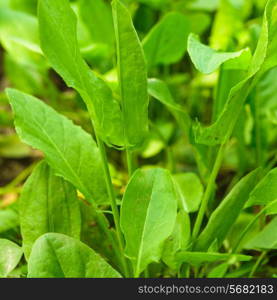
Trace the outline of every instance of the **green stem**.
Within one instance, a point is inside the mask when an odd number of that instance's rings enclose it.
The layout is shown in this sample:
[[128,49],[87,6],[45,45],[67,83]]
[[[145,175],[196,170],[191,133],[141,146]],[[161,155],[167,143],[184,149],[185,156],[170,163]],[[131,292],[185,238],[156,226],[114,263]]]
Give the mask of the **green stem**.
[[213,191],[214,186],[216,178],[218,174],[223,157],[224,149],[224,144],[221,144],[220,148],[219,148],[213,168],[208,181],[207,187],[204,194],[198,214],[196,220],[193,230],[192,236],[192,240],[195,241],[199,233],[208,203],[209,200]]
[[276,204],[277,204],[277,200],[274,200],[274,201],[265,206],[248,224],[243,231],[238,239],[238,240],[234,247],[233,248],[232,253],[234,253],[238,250],[241,243],[246,234],[248,233],[251,228],[257,221],[262,214],[272,206]]
[[136,168],[135,168],[134,164],[134,160],[133,153],[131,150],[127,149],[126,148],[126,152],[127,164],[129,177],[131,177]]
[[254,99],[255,110],[254,114],[255,122],[255,136],[256,148],[255,146],[256,154],[256,161],[257,167],[262,166],[263,163],[262,158],[262,153],[261,134],[261,128],[259,112],[259,97],[256,96]]
[[264,257],[266,256],[267,252],[268,251],[263,251],[260,255],[252,269],[250,273],[249,274],[249,278],[252,278],[255,273],[257,269],[261,263]]
[[116,198],[114,193],[114,189],[112,183],[106,152],[104,144],[97,134],[96,135],[97,143],[99,148],[103,164],[104,173],[107,190],[113,214],[115,226],[116,233],[120,250],[122,254],[122,259],[121,259],[124,272],[126,276],[129,276],[129,273],[127,265],[127,260],[125,256],[124,255],[124,239],[122,233],[120,229],[120,220],[119,213],[116,202]]

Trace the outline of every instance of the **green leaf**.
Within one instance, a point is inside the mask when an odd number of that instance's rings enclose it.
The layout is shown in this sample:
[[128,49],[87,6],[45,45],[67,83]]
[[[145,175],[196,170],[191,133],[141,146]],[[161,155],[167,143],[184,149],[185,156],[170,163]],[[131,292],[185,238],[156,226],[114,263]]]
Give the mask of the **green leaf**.
[[31,146],[44,152],[47,161],[57,174],[70,182],[78,189],[82,192],[89,201],[95,201],[98,203],[107,203],[108,199],[105,184],[103,166],[99,151],[92,137],[65,117],[59,114],[41,101],[29,95],[13,89],[7,89],[7,94],[15,116],[15,126],[18,134],[23,141]]
[[162,259],[168,266],[174,270],[178,270],[181,264],[180,262],[176,260],[176,253],[182,249],[184,249],[188,246],[190,239],[190,220],[189,215],[182,211],[180,211],[177,216],[175,226],[173,232],[165,242],[163,248]]
[[62,234],[54,233],[47,233],[40,237],[34,244],[30,257],[28,265],[28,278],[117,278],[121,277],[119,273],[112,268],[106,261],[85,244],[75,239]]
[[220,0],[208,0],[210,1],[204,0],[197,0],[193,1],[189,1],[188,4],[188,8],[197,10],[212,11],[216,10],[218,8]]
[[166,65],[174,63],[180,60],[184,54],[187,48],[187,38],[189,34],[190,30],[190,23],[187,17],[180,13],[176,12],[171,12],[165,16],[162,20],[155,25],[147,35],[143,41],[143,47],[148,65],[150,67],[160,64],[164,64]]
[[171,93],[166,83],[163,81],[159,79],[154,78],[150,78],[149,80],[148,78],[148,93],[153,97],[158,100],[163,104],[174,111],[185,112],[184,108],[176,102]]
[[261,32],[257,47],[249,67],[247,77],[232,88],[225,104],[224,108],[215,122],[208,127],[204,128],[199,124],[195,127],[194,133],[196,142],[202,144],[213,145],[225,143],[231,135],[238,118],[241,110],[246,99],[253,87],[262,75],[268,70],[277,65],[277,51],[274,51],[276,47],[277,41],[275,32],[276,30],[277,0],[269,0],[266,7],[264,15],[262,32]]
[[28,258],[30,254],[33,244],[37,238],[46,233],[51,232],[62,233],[75,238],[80,239],[81,223],[80,209],[75,189],[70,183],[66,182],[63,178],[55,176],[54,171],[43,160],[33,171],[33,172],[24,185],[24,187],[20,199],[20,218],[21,232],[23,239],[23,248],[25,256]]
[[249,249],[277,249],[277,232],[276,228],[277,224],[277,217],[275,217],[270,223],[265,226],[263,230],[259,233],[244,246],[244,248]]
[[146,268],[148,264],[155,261],[159,261],[162,253],[162,245],[172,232],[174,227],[177,213],[177,196],[173,180],[168,170],[158,168],[145,170],[139,169],[135,172],[130,181],[124,194],[121,211],[121,225],[126,241],[126,246],[125,253],[132,261],[136,278]]
[[13,228],[14,228],[19,225],[19,219],[18,214],[14,211],[10,209],[6,209],[4,210],[0,210],[0,233],[4,232]]
[[[246,204],[246,208],[255,205],[266,205],[277,199],[277,168],[275,168],[268,172],[267,174],[259,183],[252,192],[251,191],[250,197]],[[270,212],[274,213],[275,210],[277,213],[277,207],[275,204],[274,207],[270,208]]]
[[92,0],[94,1],[81,0],[79,2],[80,12],[81,16],[89,31],[91,36],[92,40],[97,43],[103,43],[107,44],[112,45],[114,41],[114,35],[112,15],[111,9],[109,5],[105,1],[101,0]]
[[125,140],[125,144],[127,148],[135,148],[141,146],[148,131],[148,103],[149,101],[147,91],[147,74],[145,61],[142,48],[136,32],[133,26],[131,17],[126,7],[119,1],[116,0],[112,2],[114,24],[117,47],[117,53],[118,75],[120,89],[121,101],[123,113]]
[[177,254],[177,259],[182,263],[187,263],[194,266],[198,266],[202,265],[206,263],[211,263],[221,261],[233,260],[238,261],[248,261],[252,259],[252,257],[247,255],[232,254],[224,253],[214,253],[208,252],[210,253],[202,252],[192,252],[182,251],[178,253]]
[[41,43],[41,47],[45,55],[48,59],[51,65],[64,80],[68,86],[77,90],[86,104],[96,131],[108,145],[122,146],[123,131],[120,108],[118,102],[113,99],[111,90],[104,81],[95,75],[90,69],[82,57],[80,51],[77,41],[76,27],[77,21],[76,17],[69,4],[68,0],[40,0],[38,8],[39,26]]
[[1,9],[0,14],[0,40],[3,46],[16,61],[23,63],[37,62],[41,67],[44,63],[41,56],[42,52],[39,46],[38,25],[37,19],[33,16],[22,12],[9,9]]
[[259,169],[253,171],[241,179],[233,188],[230,192],[213,212],[210,217],[208,223],[204,229],[201,233],[195,245],[195,250],[200,251],[206,251],[215,239],[217,240],[218,246],[220,246],[241,212],[243,207],[255,185],[257,180],[257,176],[259,172]]
[[215,49],[219,50],[219,49],[224,51],[230,47],[233,39],[238,39],[239,34],[243,31],[243,20],[245,12],[249,6],[249,1],[225,0],[221,0],[220,4],[215,16],[211,32],[210,41],[211,47],[215,48]]
[[208,274],[207,278],[223,278],[226,273],[228,269],[230,264],[228,263],[222,263],[212,269]]
[[184,108],[175,101],[166,83],[163,81],[159,79],[154,78],[150,78],[149,80],[148,78],[148,92],[151,96],[159,101],[164,105],[165,105],[170,112],[174,117],[186,135],[187,136],[189,136],[190,132],[191,122],[190,117]]
[[37,0],[9,0],[10,3],[10,7],[13,9],[28,12],[26,13],[36,14],[37,2]]
[[189,213],[197,211],[201,202],[201,201],[203,194],[203,186],[198,176],[194,173],[180,173],[174,175],[174,180],[175,180],[178,192],[179,192],[181,205],[186,212]]
[[10,272],[17,266],[21,258],[23,253],[21,248],[16,244],[8,240],[4,239],[0,239],[0,278],[3,277],[7,277]]
[[[230,60],[233,60],[242,56],[243,56],[242,61],[244,61],[246,56],[251,57],[248,49],[244,49],[240,51],[234,52],[223,52],[217,51],[201,43],[198,36],[194,34],[190,34],[188,38],[188,52],[192,61],[196,68],[196,69],[205,74],[209,74],[213,72],[217,69],[224,63]],[[237,64],[241,65],[245,68],[247,68],[247,65],[243,64],[242,65],[240,60]]]

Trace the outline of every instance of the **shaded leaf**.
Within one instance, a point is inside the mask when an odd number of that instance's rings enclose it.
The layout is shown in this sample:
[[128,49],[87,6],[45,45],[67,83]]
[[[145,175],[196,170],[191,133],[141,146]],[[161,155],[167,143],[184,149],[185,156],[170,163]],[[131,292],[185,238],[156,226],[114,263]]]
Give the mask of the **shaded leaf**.
[[80,12],[83,20],[89,30],[93,41],[97,43],[106,43],[111,45],[114,41],[114,36],[112,16],[111,8],[109,6],[105,1],[101,0],[95,0],[91,1],[83,0],[79,2]]
[[18,214],[14,211],[10,209],[6,209],[4,210],[0,210],[0,233],[4,232],[13,228],[14,228],[19,225],[19,219]]
[[277,249],[277,232],[276,228],[277,224],[277,217],[275,217],[269,224],[264,227],[264,229],[248,242],[246,244],[243,248],[250,249]]
[[45,233],[51,232],[62,233],[75,238],[80,239],[81,221],[80,210],[76,192],[73,186],[62,178],[55,176],[54,172],[45,162],[41,162],[35,169],[24,185],[24,186],[20,199],[20,220],[21,232],[23,239],[23,247],[25,255],[28,258],[30,254],[32,246],[36,239]]
[[195,250],[200,251],[206,251],[215,239],[217,239],[218,246],[220,246],[241,212],[243,207],[256,183],[259,170],[254,170],[239,181],[219,205],[213,212],[210,217],[208,223],[204,229],[201,233],[195,245]]
[[233,260],[238,261],[248,261],[252,259],[252,257],[247,255],[232,254],[224,253],[214,253],[208,252],[210,253],[202,252],[192,252],[182,251],[177,254],[177,258],[180,262],[185,263],[187,263],[194,266],[199,266],[206,263],[211,263],[221,261]]
[[150,78],[149,80],[148,78],[148,92],[151,96],[159,101],[167,107],[167,108],[174,117],[179,124],[186,135],[189,136],[190,132],[191,122],[190,117],[184,108],[176,102],[171,93],[166,83],[163,81],[159,79],[154,78]]
[[[267,174],[259,183],[252,192],[251,191],[250,197],[246,204],[246,208],[255,205],[266,205],[277,199],[277,168],[275,168],[268,172]],[[274,207],[272,207],[271,210],[274,210]],[[275,206],[276,208],[276,212],[277,210],[277,206]]]
[[162,20],[155,25],[148,34],[143,41],[143,47],[148,65],[149,67],[154,66],[160,64],[171,64],[176,62],[180,60],[184,54],[186,50],[187,46],[187,38],[189,34],[190,30],[190,23],[187,17],[180,13],[176,12],[172,12],[165,16]]

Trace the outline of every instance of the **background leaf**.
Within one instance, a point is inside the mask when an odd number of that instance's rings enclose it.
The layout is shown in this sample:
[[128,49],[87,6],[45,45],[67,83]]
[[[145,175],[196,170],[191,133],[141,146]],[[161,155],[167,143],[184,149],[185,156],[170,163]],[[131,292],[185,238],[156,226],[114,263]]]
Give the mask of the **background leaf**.
[[246,244],[243,248],[250,249],[277,249],[277,233],[276,229],[277,223],[277,217],[275,217],[264,229],[248,242]]
[[14,210],[10,209],[6,209],[4,210],[0,210],[0,233],[4,232],[13,228],[14,228],[19,225],[19,219],[18,215]]
[[46,162],[41,162],[33,171],[24,186],[20,199],[20,220],[21,232],[23,239],[23,247],[25,255],[28,258],[30,254],[33,244],[37,238],[46,233],[51,232],[62,233],[75,238],[80,239],[81,221],[80,209],[75,189],[70,183],[66,182],[63,178],[55,176],[54,171],[48,166]]
[[187,38],[189,34],[190,30],[190,23],[188,19],[184,15],[177,12],[171,12],[162,18],[162,20],[155,25],[144,39],[143,42],[143,47],[148,65],[150,67],[161,64],[165,64],[165,65],[174,63],[180,60],[184,54],[186,50],[187,46]]
[[[250,197],[246,204],[246,208],[255,205],[266,205],[277,199],[277,168],[275,168],[268,172],[267,174],[259,183],[252,192],[251,191]],[[274,207],[272,207],[271,210],[274,210]],[[277,205],[276,208],[277,210]]]
[[204,229],[201,233],[195,245],[195,250],[200,251],[206,251],[215,239],[219,247],[226,236],[242,210],[244,205],[248,198],[250,193],[254,187],[256,183],[259,170],[255,170],[250,173],[241,179],[233,188],[230,192],[213,212],[210,217],[208,223]]
[[194,266],[198,266],[202,265],[206,263],[210,263],[229,260],[231,259],[239,261],[248,261],[252,259],[252,257],[247,255],[231,254],[226,253],[196,252],[190,252],[182,251],[177,254],[177,258],[180,262],[185,263],[189,263],[189,264]]
[[112,16],[111,8],[105,1],[101,0],[96,0],[92,1],[80,0],[79,4],[81,16],[83,20],[90,32],[93,41],[97,43],[113,44],[114,40],[114,34]]

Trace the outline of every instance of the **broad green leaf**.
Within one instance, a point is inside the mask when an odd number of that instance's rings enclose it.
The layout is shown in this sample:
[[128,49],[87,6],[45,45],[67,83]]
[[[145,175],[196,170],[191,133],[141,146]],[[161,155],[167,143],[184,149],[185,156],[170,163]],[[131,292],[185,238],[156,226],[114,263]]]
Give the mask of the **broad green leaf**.
[[275,217],[269,224],[265,226],[265,228],[252,239],[248,242],[246,244],[243,248],[250,249],[277,249],[277,232],[276,228],[277,224],[277,217]]
[[41,101],[29,95],[13,89],[8,89],[7,94],[15,116],[15,126],[18,134],[24,142],[44,152],[47,161],[57,174],[70,182],[86,196],[87,200],[99,203],[107,202],[107,193],[105,185],[104,175],[102,162],[99,151],[92,137],[65,117],[59,114]]
[[92,0],[94,1],[80,0],[79,4],[81,16],[89,31],[91,35],[92,40],[97,43],[101,43],[112,44],[114,41],[114,35],[112,15],[111,9],[109,5],[105,1],[101,0]]
[[179,124],[186,135],[189,136],[190,133],[191,121],[189,116],[185,109],[175,101],[168,87],[165,82],[159,79],[151,78],[152,79],[148,79],[148,92],[151,96],[159,101],[167,107],[170,112],[174,117]]
[[215,239],[217,240],[218,246],[220,246],[241,212],[248,198],[250,193],[253,189],[256,183],[259,169],[253,171],[241,179],[233,188],[230,192],[213,212],[210,217],[208,223],[200,235],[195,245],[195,251],[206,251]]
[[77,90],[86,104],[94,125],[96,131],[108,145],[122,146],[123,131],[122,127],[121,112],[118,102],[113,99],[111,90],[104,81],[94,74],[83,59],[81,55],[77,40],[76,28],[77,22],[76,16],[70,7],[68,0],[40,0],[38,8],[39,27],[40,33],[41,47],[45,55],[48,59],[51,65],[64,80],[68,86]]
[[198,176],[194,173],[180,173],[174,175],[174,179],[176,183],[177,189],[178,193],[179,191],[181,205],[186,212],[189,213],[197,211],[201,202],[201,201],[203,194],[203,186]]
[[[192,61],[196,68],[196,69],[205,74],[208,74],[213,72],[217,69],[224,63],[230,60],[233,60],[243,56],[242,61],[247,60],[245,56],[248,56],[248,62],[250,57],[251,57],[248,49],[244,49],[236,52],[223,52],[217,51],[205,45],[200,42],[198,36],[194,34],[190,34],[188,38],[188,52]],[[242,65],[240,60],[238,64],[243,66],[241,67],[247,68],[247,65],[243,64]]]
[[13,228],[14,228],[19,225],[19,219],[18,214],[14,211],[10,209],[6,209],[4,210],[0,210],[0,233],[4,232]]
[[[259,183],[252,192],[251,191],[250,197],[246,204],[246,208],[255,205],[266,205],[277,199],[277,168],[275,168],[268,172],[267,174]],[[277,212],[277,206],[275,206],[276,210]],[[271,208],[272,211],[275,208]]]
[[163,248],[162,259],[168,266],[174,270],[178,270],[181,264],[180,262],[176,260],[176,253],[182,249],[184,249],[188,246],[190,238],[190,222],[189,215],[182,211],[180,211],[177,216],[175,226],[173,232],[165,242]]
[[238,261],[248,261],[252,259],[252,257],[247,255],[232,254],[224,253],[214,253],[208,252],[210,253],[204,252],[194,252],[180,251],[177,255],[177,259],[182,263],[187,263],[194,266],[199,266],[206,263],[211,263],[221,261],[233,260]]
[[112,5],[113,9],[113,15],[117,49],[117,59],[118,75],[122,109],[123,113],[124,127],[125,144],[127,148],[133,148],[141,146],[148,131],[148,108],[147,79],[147,74],[145,61],[142,48],[136,32],[133,26],[131,17],[126,7],[119,0],[114,0]]
[[33,244],[41,235],[50,232],[62,233],[75,238],[80,239],[81,221],[80,209],[75,189],[70,183],[66,182],[63,178],[55,176],[54,171],[43,160],[35,169],[24,185],[24,186],[20,199],[20,220],[21,232],[23,239],[23,248],[25,256],[28,258],[30,254]]
[[119,273],[110,266],[104,259],[85,244],[75,239],[62,234],[54,233],[47,233],[40,237],[34,244],[30,257],[28,265],[28,278],[117,278],[121,277]]
[[21,248],[16,244],[8,240],[4,239],[0,239],[0,278],[3,277],[7,277],[10,272],[17,266],[22,256],[23,252]]
[[255,84],[264,73],[271,68],[277,65],[277,50],[276,52],[277,41],[275,32],[277,27],[276,25],[277,13],[277,0],[269,0],[266,7],[263,20],[263,25],[257,47],[249,67],[247,77],[232,88],[224,107],[221,113],[215,122],[208,127],[204,128],[199,124],[195,127],[195,139],[197,143],[209,145],[213,145],[225,143],[231,135],[238,118],[241,110],[246,99]]
[[209,27],[211,23],[212,19],[209,14],[202,12],[197,12],[193,13],[190,11],[185,15],[188,19],[190,23],[190,31],[192,32],[200,35],[206,31]]
[[164,17],[161,21],[154,26],[148,34],[143,41],[143,47],[148,65],[149,67],[161,64],[165,64],[166,65],[174,63],[180,60],[184,54],[186,50],[187,46],[187,38],[189,34],[190,30],[190,23],[188,19],[183,14],[175,12],[171,12]]
[[173,180],[168,170],[157,168],[145,170],[139,169],[135,172],[130,181],[124,194],[121,211],[121,227],[126,240],[126,246],[125,253],[132,261],[136,278],[146,268],[148,264],[155,261],[159,261],[162,253],[162,245],[172,232],[174,227],[177,213],[177,196]]

